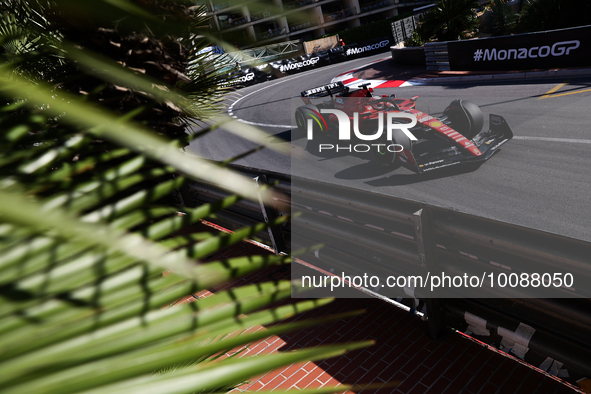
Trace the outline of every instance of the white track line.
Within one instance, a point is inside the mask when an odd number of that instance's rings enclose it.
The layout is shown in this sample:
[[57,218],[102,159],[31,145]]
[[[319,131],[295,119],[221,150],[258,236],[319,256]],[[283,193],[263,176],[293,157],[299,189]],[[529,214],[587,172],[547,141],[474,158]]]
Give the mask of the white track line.
[[558,138],[542,137],[520,136],[515,136],[514,139],[519,140],[531,140],[536,141],[553,142],[574,143],[587,144],[591,144],[591,140],[587,139],[576,139]]
[[268,127],[287,128],[292,128],[292,125],[279,125],[269,124],[259,123],[247,121],[241,119],[237,119],[239,122],[244,123],[250,125],[264,127]]
[[[228,114],[233,118],[240,122],[254,126],[267,127],[288,128],[292,128],[292,125],[283,125],[260,123],[248,121],[239,118],[233,113],[233,109],[236,104],[242,100],[252,95],[285,82],[293,80],[306,74],[310,74],[315,73],[339,66],[340,64],[327,66],[317,70],[313,70],[291,77],[282,78],[279,82],[270,85],[256,90],[241,97],[231,104],[228,109]],[[528,140],[535,141],[554,142],[573,143],[586,144],[591,144],[591,140],[587,139],[577,139],[557,138],[543,137],[521,136],[514,136],[513,139],[518,140]],[[378,60],[359,67],[353,71],[359,69],[383,59]]]

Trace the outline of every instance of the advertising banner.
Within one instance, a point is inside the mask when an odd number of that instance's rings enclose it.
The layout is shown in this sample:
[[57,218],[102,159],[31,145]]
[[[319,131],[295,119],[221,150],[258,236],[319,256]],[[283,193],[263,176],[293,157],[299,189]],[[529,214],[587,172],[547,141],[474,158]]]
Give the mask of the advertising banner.
[[238,86],[240,87],[249,86],[253,84],[258,83],[254,69],[250,68],[249,69],[245,69],[235,72],[221,85],[227,87],[232,86]]
[[388,37],[379,38],[345,46],[344,49],[347,59],[351,58],[367,56],[376,53],[387,50],[392,44],[392,39]]
[[321,66],[319,67],[325,66],[331,64],[331,60],[329,51],[324,51],[313,54],[319,57],[318,63],[317,61],[316,66]]
[[524,70],[560,67],[578,67],[591,65],[591,26],[584,27],[493,38],[448,42],[449,63],[451,70],[466,71],[515,70]]
[[328,53],[331,63],[338,63],[338,62],[346,60],[346,56],[345,54],[344,47],[340,47],[338,48],[334,48],[328,51]]
[[272,79],[279,78],[320,67],[352,59],[371,55],[388,50],[389,46],[391,45],[392,39],[387,37],[382,37],[371,40],[361,42],[343,47],[333,48],[329,50],[275,61],[254,67],[244,69],[234,75],[227,81],[226,85],[239,88],[266,81]]

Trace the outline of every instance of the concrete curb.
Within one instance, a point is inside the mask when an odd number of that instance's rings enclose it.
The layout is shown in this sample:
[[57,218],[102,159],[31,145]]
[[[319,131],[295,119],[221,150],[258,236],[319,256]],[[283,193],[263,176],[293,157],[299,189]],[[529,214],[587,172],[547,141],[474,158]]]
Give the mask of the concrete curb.
[[539,79],[550,78],[573,77],[578,77],[591,76],[591,68],[586,68],[582,69],[560,70],[535,71],[505,74],[470,75],[468,76],[448,77],[428,78],[414,78],[407,81],[410,83],[437,84],[442,84],[466,82],[499,81],[507,81],[521,79]]

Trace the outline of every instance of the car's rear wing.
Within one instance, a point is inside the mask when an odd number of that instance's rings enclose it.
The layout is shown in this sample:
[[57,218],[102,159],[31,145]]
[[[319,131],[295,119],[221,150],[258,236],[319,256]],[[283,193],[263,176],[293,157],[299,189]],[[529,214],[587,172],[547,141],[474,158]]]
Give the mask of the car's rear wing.
[[324,97],[345,91],[346,88],[342,82],[338,81],[330,84],[306,90],[301,93],[301,97],[313,98]]

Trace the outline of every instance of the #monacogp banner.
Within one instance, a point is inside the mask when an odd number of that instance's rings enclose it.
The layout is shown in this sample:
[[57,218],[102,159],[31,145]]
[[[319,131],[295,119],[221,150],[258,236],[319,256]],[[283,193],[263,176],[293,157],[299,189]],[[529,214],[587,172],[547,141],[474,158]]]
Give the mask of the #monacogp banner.
[[381,38],[365,41],[351,45],[344,46],[344,51],[347,58],[367,56],[371,54],[386,50],[392,45],[391,43],[392,39],[387,37],[381,37]]
[[379,38],[341,47],[334,48],[326,51],[313,53],[296,57],[274,61],[254,67],[243,69],[232,75],[225,84],[227,86],[233,86],[237,88],[243,87],[273,79],[278,78],[319,67],[341,62],[354,58],[367,56],[387,50],[391,44],[392,39],[387,37]]
[[520,70],[560,67],[591,66],[591,26],[582,27],[501,37],[449,42],[447,43],[448,49],[450,69],[460,71]]

